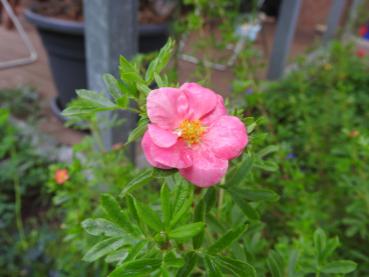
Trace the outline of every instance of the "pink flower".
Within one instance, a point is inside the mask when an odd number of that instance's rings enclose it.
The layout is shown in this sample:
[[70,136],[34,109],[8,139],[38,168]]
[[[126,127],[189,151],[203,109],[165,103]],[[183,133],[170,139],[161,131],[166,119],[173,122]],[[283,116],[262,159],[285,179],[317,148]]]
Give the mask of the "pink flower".
[[208,187],[217,184],[227,172],[228,160],[235,158],[241,154],[248,141],[247,133],[244,125],[239,118],[228,115],[224,105],[222,97],[214,92],[195,83],[185,83],[179,88],[161,88],[151,91],[147,99],[147,113],[151,122],[142,140],[142,147],[147,160],[152,166],[163,169],[177,168],[183,177],[199,187]]

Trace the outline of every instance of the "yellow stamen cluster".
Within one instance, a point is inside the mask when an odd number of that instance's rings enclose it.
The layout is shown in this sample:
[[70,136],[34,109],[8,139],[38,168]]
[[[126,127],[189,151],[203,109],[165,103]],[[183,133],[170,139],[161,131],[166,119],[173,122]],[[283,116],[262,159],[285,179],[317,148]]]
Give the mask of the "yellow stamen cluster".
[[179,135],[186,143],[190,145],[199,143],[201,139],[201,138],[204,133],[206,129],[201,123],[200,120],[191,120],[185,119],[187,120],[182,121],[178,129]]

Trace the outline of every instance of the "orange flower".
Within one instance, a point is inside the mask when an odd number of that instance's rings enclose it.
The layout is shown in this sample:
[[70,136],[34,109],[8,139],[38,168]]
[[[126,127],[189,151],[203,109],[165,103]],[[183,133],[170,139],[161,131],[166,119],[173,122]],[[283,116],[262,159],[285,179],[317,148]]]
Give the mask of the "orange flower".
[[59,169],[57,170],[56,171],[54,177],[55,182],[60,185],[64,184],[69,178],[68,170],[66,169]]
[[349,137],[351,138],[355,138],[359,136],[360,135],[359,131],[355,130],[353,130],[349,133]]

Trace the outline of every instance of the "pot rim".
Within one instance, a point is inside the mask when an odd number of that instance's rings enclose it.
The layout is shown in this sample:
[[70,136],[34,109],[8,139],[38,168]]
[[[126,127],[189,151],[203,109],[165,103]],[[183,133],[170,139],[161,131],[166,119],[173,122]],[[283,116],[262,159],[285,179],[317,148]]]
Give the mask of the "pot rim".
[[[55,18],[39,14],[33,11],[28,7],[24,12],[26,19],[37,27],[41,29],[59,32],[73,34],[77,34],[84,35],[84,21],[80,22]],[[158,24],[141,24],[138,26],[140,35],[154,35],[158,33],[164,33],[169,34],[169,24],[170,23],[166,22]]]

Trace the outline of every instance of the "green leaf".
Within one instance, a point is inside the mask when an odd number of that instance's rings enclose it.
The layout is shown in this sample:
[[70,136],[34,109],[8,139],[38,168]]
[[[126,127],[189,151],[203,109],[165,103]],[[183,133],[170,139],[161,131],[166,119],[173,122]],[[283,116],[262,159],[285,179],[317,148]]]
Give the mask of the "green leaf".
[[249,201],[257,202],[258,201],[278,201],[279,199],[279,195],[274,192],[270,190],[264,189],[244,189],[230,188],[231,192],[236,194],[240,196],[239,197]]
[[325,233],[322,229],[318,228],[314,233],[314,246],[316,250],[318,257],[319,260],[322,264],[323,260],[323,253],[326,247],[327,239],[327,237]]
[[257,153],[257,156],[261,159],[270,154],[278,151],[279,150],[279,146],[275,145],[271,145],[269,146],[268,146],[261,150]]
[[141,83],[137,83],[136,86],[138,90],[146,95],[148,95],[151,91],[151,89],[146,85]]
[[143,136],[147,129],[148,125],[148,120],[143,120],[145,121],[140,122],[138,126],[130,132],[130,133],[127,140],[126,144],[133,143],[131,142],[135,141]]
[[251,277],[255,277],[257,276],[254,267],[246,262],[229,258],[221,256],[217,256],[212,259],[217,263],[220,268],[224,268],[233,273],[234,275],[232,276],[246,277],[244,276]]
[[271,250],[268,256],[267,263],[267,265],[273,277],[284,277],[284,261],[282,256],[281,256],[279,252],[272,250]]
[[116,250],[128,242],[127,241],[126,239],[118,238],[109,238],[100,242],[95,245],[84,255],[83,260],[87,262],[92,262]]
[[163,184],[161,188],[161,194],[160,192],[161,202],[161,206],[163,214],[163,218],[162,219],[166,227],[170,225],[169,224],[171,217],[171,212],[170,193],[168,186],[165,184]]
[[161,221],[157,213],[156,213],[148,206],[138,202],[136,202],[136,208],[138,215],[142,221],[155,231],[159,232],[164,229],[163,223]]
[[154,78],[156,83],[158,87],[164,87],[168,85],[162,80],[162,79],[159,74],[155,73],[154,74]]
[[296,276],[297,266],[297,264],[299,256],[299,252],[296,250],[292,250],[289,257],[288,262],[288,277],[291,277]]
[[223,276],[222,272],[219,267],[217,263],[216,262],[212,260],[211,256],[207,256],[207,254],[204,258],[205,265],[208,277],[221,277]]
[[184,259],[180,257],[176,257],[176,255],[172,252],[168,252],[164,257],[163,262],[169,267],[179,268],[184,266],[185,261]]
[[235,202],[246,216],[250,219],[254,220],[258,220],[260,216],[259,215],[257,211],[244,199],[236,193],[231,193],[232,197]]
[[124,95],[120,89],[119,82],[117,81],[113,75],[107,73],[103,75],[103,79],[108,90],[110,94],[113,98],[115,100],[117,100],[123,97],[124,97]]
[[141,240],[133,246],[129,252],[129,253],[126,259],[124,260],[127,262],[136,259],[136,258],[140,253],[142,249],[146,246],[147,242],[148,241],[142,240]]
[[193,186],[189,186],[188,184],[182,184],[179,188],[177,192],[177,196],[174,202],[175,203],[174,208],[174,212],[172,218],[170,222],[170,227],[172,227],[176,225],[179,221],[186,213],[188,211],[192,204],[193,196]]
[[185,240],[191,238],[196,235],[200,232],[205,228],[205,223],[203,222],[196,222],[198,223],[193,223],[182,226],[168,232],[168,234],[169,238],[174,239]]
[[149,274],[156,270],[160,268],[161,264],[161,260],[152,258],[150,259],[143,259],[132,261],[125,263],[120,266],[119,266],[112,272],[107,276],[109,277],[132,277],[149,276]]
[[134,229],[132,228],[131,223],[128,218],[126,214],[123,213],[119,204],[114,197],[109,194],[103,194],[101,198],[101,203],[104,210],[109,218],[110,219],[119,226],[128,232],[133,233],[135,233]]
[[140,83],[145,83],[141,76],[140,75],[136,67],[127,60],[124,56],[120,56],[120,62],[119,67],[120,73],[120,77],[126,84],[130,85]]
[[235,187],[241,184],[245,179],[251,170],[253,166],[253,160],[251,156],[249,155],[244,155],[244,158],[240,165],[237,166],[235,170],[235,172],[227,181],[226,179],[226,184],[227,188],[229,186]]
[[85,100],[86,99],[77,98],[70,102],[65,110],[63,110],[62,115],[69,118],[72,118],[84,116],[89,116],[93,115],[98,112],[114,110],[119,109],[119,107],[117,106],[102,107],[101,105]]
[[328,274],[346,274],[354,271],[355,269],[356,271],[357,264],[354,262],[347,260],[339,260],[337,261],[331,262],[327,264],[322,268],[322,272]]
[[189,277],[193,269],[196,265],[198,260],[198,255],[194,252],[188,252],[190,253],[186,254],[184,266],[179,270],[176,276],[177,277]]
[[107,263],[114,263],[118,262],[118,263],[123,261],[128,255],[128,249],[124,248],[123,248],[110,253],[110,254],[106,256],[105,261]]
[[114,108],[117,106],[112,102],[101,92],[99,93],[94,91],[81,89],[82,90],[76,90],[76,93],[80,98],[85,100],[96,105],[97,107],[106,108]]
[[125,197],[126,194],[147,184],[153,179],[153,170],[152,168],[148,168],[148,169],[143,170],[132,180],[124,187],[120,194],[120,197]]
[[248,226],[247,224],[243,224],[229,231],[225,234],[213,244],[209,247],[207,251],[212,254],[215,254],[221,251],[232,244],[234,242],[239,239],[246,230]]
[[157,74],[158,74],[166,67],[170,59],[173,50],[174,44],[174,40],[170,39],[169,39],[167,43],[165,45],[160,51],[156,58],[151,62],[146,72],[145,79],[147,84],[150,84],[154,79],[155,72]]
[[266,160],[268,161],[260,160],[258,161],[257,161],[252,165],[256,168],[258,168],[265,171],[270,172],[274,172],[278,171],[278,166],[274,161]]
[[215,206],[216,200],[216,191],[214,187],[209,187],[211,188],[208,188],[206,193],[204,197],[204,199],[206,207],[206,213],[209,213],[211,209]]
[[112,222],[108,220],[101,218],[97,218],[99,219],[88,219],[84,220],[81,224],[85,231],[90,234],[94,236],[98,236],[102,234],[109,237],[123,236],[125,234],[124,230]]
[[[204,222],[205,220],[206,207],[205,200],[203,197],[196,206],[194,213],[194,217],[193,221],[196,222]],[[204,236],[204,229],[197,234],[197,235],[193,237],[193,245],[194,249],[197,249],[201,247],[203,242]]]

